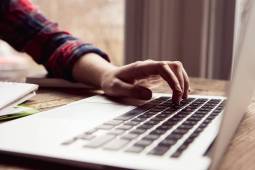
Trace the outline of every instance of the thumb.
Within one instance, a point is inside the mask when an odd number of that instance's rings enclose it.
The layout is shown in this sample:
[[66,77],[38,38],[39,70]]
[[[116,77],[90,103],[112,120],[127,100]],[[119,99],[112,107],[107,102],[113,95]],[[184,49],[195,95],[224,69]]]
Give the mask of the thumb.
[[114,90],[114,93],[119,96],[123,96],[135,98],[139,99],[146,100],[150,99],[152,97],[152,93],[151,90],[145,87],[138,85],[130,84],[120,80],[118,80],[118,84]]

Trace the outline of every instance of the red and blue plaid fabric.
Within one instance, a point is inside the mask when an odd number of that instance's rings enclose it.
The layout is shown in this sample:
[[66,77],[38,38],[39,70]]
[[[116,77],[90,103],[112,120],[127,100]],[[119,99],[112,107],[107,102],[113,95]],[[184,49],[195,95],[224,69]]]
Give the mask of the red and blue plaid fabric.
[[102,51],[91,44],[85,43],[69,34],[68,32],[62,31],[58,28],[57,24],[50,21],[40,13],[36,7],[28,0],[0,0],[0,39],[1,39],[7,42],[18,51],[25,52],[32,56],[37,63],[42,64],[46,67],[48,71],[50,76],[64,78],[72,81],[72,70],[75,62],[82,56],[88,53],[95,53],[99,55],[105,59],[109,61],[107,55]]

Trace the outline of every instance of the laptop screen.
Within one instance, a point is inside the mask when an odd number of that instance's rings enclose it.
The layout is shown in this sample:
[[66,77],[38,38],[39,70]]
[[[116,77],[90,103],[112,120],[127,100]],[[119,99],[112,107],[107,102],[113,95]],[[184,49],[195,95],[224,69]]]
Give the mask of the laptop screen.
[[211,169],[216,169],[217,166],[228,145],[236,131],[239,125],[239,124],[247,110],[249,104],[253,95],[253,92],[255,84],[255,75],[254,77],[255,69],[254,65],[255,61],[254,55],[255,53],[254,43],[255,45],[255,36],[254,32],[255,28],[255,6],[254,1],[248,0],[244,6],[243,12],[241,13],[242,25],[239,30],[240,31],[238,41],[235,46],[236,50],[235,54],[238,59],[238,63],[236,59],[236,61],[230,86],[228,93],[228,98],[226,107],[224,113],[219,133],[216,139],[215,145],[213,147],[212,164]]

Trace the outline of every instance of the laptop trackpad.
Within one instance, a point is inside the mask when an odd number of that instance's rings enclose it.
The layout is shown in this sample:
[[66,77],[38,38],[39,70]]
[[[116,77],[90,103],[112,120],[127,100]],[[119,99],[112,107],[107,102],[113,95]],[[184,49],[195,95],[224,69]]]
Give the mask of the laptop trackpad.
[[39,114],[38,115],[39,117],[44,118],[48,118],[67,119],[80,119],[91,120],[95,118],[100,119],[104,117],[108,118],[114,116],[119,115],[117,114],[123,113],[133,108],[132,106],[127,106],[119,105],[111,103],[92,103],[84,101],[85,102],[79,102],[49,111]]

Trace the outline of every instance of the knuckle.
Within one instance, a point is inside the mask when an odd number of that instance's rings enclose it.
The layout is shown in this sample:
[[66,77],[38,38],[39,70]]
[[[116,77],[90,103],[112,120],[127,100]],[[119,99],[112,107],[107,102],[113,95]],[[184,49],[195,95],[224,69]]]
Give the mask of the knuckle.
[[174,61],[173,64],[174,66],[179,68],[183,67],[183,66],[182,62],[178,61]]
[[149,59],[144,61],[143,60],[143,64],[148,65],[154,64],[156,62],[153,60]]
[[157,61],[151,59],[149,59],[147,60],[145,61],[152,64],[157,63]]
[[184,81],[187,85],[191,84],[189,82],[189,78],[188,77],[184,79]]
[[144,61],[150,62],[154,62],[155,61],[151,59],[148,59]]
[[118,80],[117,79],[113,79],[115,80],[112,80],[111,85],[112,88],[119,88],[120,86],[120,84]]
[[162,61],[158,63],[162,68],[166,68],[164,67],[169,66],[168,63],[169,62],[163,61]]
[[185,85],[187,89],[189,88],[190,84],[188,80],[185,80]]
[[186,87],[189,87],[190,86],[189,81],[185,80],[184,79],[184,83]]
[[161,62],[159,63],[158,64],[158,69],[161,70],[165,72],[169,66],[166,62]]
[[134,62],[134,67],[138,68],[139,67],[152,64],[156,62],[155,61],[150,59],[142,61],[138,61]]
[[143,61],[138,61],[134,62],[134,67],[138,67],[142,65]]

